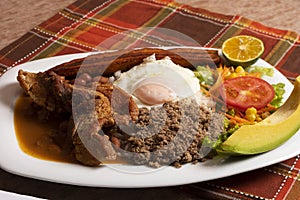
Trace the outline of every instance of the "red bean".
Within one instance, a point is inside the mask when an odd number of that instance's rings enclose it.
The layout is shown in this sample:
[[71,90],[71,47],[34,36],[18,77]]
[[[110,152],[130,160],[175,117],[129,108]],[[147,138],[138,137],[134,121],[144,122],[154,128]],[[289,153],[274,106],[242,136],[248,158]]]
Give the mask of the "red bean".
[[92,78],[88,73],[84,73],[80,75],[79,78],[85,80],[86,82],[90,82],[92,79]]
[[119,139],[113,136],[111,138],[112,143],[116,145],[116,147],[120,148],[120,144],[121,146]]
[[108,82],[108,78],[106,77],[101,76],[97,76],[92,79],[93,82],[106,83]]
[[84,86],[86,85],[86,81],[80,78],[77,78],[75,82],[76,84]]
[[100,83],[107,83],[108,82],[108,78],[106,77],[101,76],[99,80]]

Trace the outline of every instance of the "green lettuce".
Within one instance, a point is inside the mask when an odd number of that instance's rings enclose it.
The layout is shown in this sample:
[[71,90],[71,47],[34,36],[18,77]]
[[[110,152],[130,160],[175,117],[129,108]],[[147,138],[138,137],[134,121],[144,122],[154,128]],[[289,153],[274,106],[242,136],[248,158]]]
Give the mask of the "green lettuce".
[[200,83],[204,83],[208,85],[212,85],[214,84],[214,80],[212,71],[209,67],[203,66],[198,66],[195,72],[194,71],[195,76],[199,79]]
[[240,126],[236,125],[230,128],[229,121],[225,116],[224,119],[224,132],[220,134],[216,140],[211,140],[207,135],[204,139],[202,145],[203,145],[212,149],[218,149],[219,145],[221,144],[228,139],[228,137],[234,133],[239,127]]
[[268,68],[260,66],[250,66],[250,67],[246,69],[246,71],[251,72],[257,72],[261,74],[263,77],[264,75],[267,76],[272,77],[274,74],[274,69],[272,68]]
[[270,104],[277,108],[281,106],[283,98],[283,96],[285,92],[284,88],[285,86],[285,84],[284,83],[279,83],[275,84],[272,84],[273,87],[275,91],[275,97],[273,99]]

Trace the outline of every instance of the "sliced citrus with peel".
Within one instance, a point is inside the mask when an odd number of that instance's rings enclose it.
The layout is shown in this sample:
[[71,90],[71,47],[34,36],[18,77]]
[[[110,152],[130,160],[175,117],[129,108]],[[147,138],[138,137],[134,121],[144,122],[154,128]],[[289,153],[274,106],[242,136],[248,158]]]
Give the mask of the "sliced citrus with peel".
[[237,66],[239,65],[245,67],[249,66],[253,64],[260,58],[264,51],[264,46],[263,42],[259,39],[255,37],[246,35],[237,35],[239,36],[232,37],[228,39],[223,43],[222,48],[222,52],[225,58],[233,65]]

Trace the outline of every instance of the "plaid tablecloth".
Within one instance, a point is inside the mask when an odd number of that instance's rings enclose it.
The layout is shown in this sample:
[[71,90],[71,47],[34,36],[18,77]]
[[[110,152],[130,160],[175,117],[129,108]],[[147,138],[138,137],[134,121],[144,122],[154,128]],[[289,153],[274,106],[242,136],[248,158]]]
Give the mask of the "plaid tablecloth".
[[[145,46],[187,45],[196,43],[204,47],[220,47],[224,40],[235,35],[246,34],[260,38],[265,43],[265,51],[262,58],[277,68],[286,76],[295,77],[300,74],[300,59],[298,58],[300,51],[299,45],[300,41],[299,36],[294,32],[272,28],[250,20],[238,15],[233,16],[214,13],[209,11],[180,4],[170,1],[152,0],[78,0],[32,30],[10,45],[0,51],[0,74],[19,64],[33,60],[43,58],[66,54],[113,49],[120,49]],[[300,165],[299,155],[283,162],[257,170],[221,179],[178,187],[180,189],[194,194],[205,199],[287,199],[291,200],[300,199],[299,169]],[[181,37],[176,37],[177,32]]]

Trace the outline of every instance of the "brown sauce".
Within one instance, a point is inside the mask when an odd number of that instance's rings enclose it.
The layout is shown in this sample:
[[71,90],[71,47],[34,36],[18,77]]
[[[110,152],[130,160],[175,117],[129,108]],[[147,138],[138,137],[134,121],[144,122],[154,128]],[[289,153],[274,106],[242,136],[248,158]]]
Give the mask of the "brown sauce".
[[57,120],[57,118],[49,117],[48,121],[41,121],[38,116],[33,107],[32,101],[29,97],[24,94],[19,97],[16,102],[14,110],[14,122],[15,130],[19,146],[25,153],[34,157],[41,159],[61,162],[74,163],[78,163],[72,155],[70,148],[67,147],[65,140],[66,135],[58,132],[61,120]]

